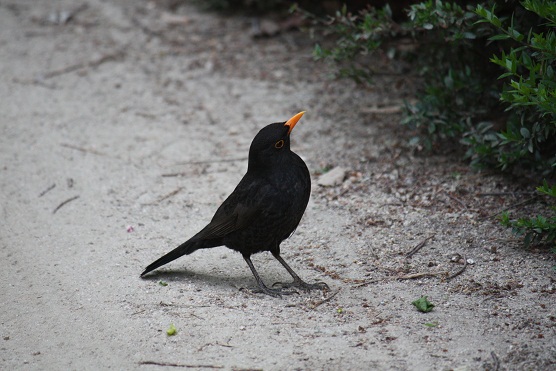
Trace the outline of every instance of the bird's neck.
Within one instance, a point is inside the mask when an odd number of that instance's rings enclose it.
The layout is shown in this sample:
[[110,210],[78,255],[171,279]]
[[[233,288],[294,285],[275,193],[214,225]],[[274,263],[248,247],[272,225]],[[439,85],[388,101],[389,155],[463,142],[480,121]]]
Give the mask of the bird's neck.
[[284,153],[279,156],[276,156],[271,159],[265,158],[267,159],[262,160],[256,157],[250,157],[248,164],[248,172],[254,172],[261,174],[272,173],[278,169],[287,167],[291,166],[291,157],[297,157],[291,152],[287,152],[289,153]]

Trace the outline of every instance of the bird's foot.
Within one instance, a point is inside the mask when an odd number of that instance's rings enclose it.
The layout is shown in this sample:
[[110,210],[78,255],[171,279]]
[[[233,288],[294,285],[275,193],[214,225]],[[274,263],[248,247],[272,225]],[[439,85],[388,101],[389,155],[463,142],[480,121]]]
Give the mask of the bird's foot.
[[292,282],[286,283],[281,282],[277,282],[273,284],[273,288],[274,287],[279,285],[281,289],[286,289],[292,287],[301,289],[305,291],[318,290],[330,290],[328,285],[323,282],[318,282],[310,284],[300,279],[296,279]]

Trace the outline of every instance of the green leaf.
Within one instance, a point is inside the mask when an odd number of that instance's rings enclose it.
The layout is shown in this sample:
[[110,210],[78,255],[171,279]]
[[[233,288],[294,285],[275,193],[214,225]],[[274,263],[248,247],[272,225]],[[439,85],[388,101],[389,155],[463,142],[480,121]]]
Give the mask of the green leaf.
[[422,297],[412,302],[413,305],[421,312],[425,313],[430,312],[434,308],[433,304],[429,302],[426,296],[422,296]]
[[527,139],[530,138],[530,133],[528,129],[524,127],[523,126],[520,130],[520,132],[522,136],[522,137]]
[[159,281],[159,283],[158,281],[159,285],[164,286],[168,286],[168,283],[164,281]]
[[320,45],[318,44],[317,43],[314,47],[313,53],[313,57],[318,60],[319,59],[323,57],[324,55],[323,51]]
[[506,34],[500,34],[488,38],[489,41],[505,40],[510,38],[510,36]]
[[174,324],[172,323],[169,328],[168,328],[166,332],[168,336],[174,336],[177,332],[177,330]]
[[524,245],[526,248],[530,245],[533,238],[533,237],[532,233],[527,233],[524,238]]
[[548,79],[552,79],[554,76],[554,71],[551,65],[548,65],[546,69],[546,76]]

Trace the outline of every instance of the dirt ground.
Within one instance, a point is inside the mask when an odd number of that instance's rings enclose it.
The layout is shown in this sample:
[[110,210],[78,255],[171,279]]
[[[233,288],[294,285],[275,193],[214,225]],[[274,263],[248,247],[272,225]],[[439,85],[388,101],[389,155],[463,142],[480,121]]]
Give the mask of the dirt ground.
[[[1,320],[0,369],[68,370],[125,369],[157,370],[165,368],[244,370],[547,370],[556,367],[555,257],[550,252],[522,249],[519,242],[492,217],[496,212],[526,199],[506,179],[490,174],[472,172],[466,165],[446,157],[416,155],[406,147],[407,136],[394,109],[414,91],[403,76],[380,77],[371,89],[356,88],[351,82],[330,80],[327,68],[311,61],[312,42],[305,33],[291,30],[269,38],[252,38],[253,19],[244,16],[228,17],[199,11],[190,4],[171,10],[166,2],[126,1],[0,0],[0,188]],[[302,110],[308,111],[292,134],[292,148],[306,160],[314,182],[312,199],[297,232],[282,244],[283,256],[306,281],[326,281],[332,290],[276,299],[251,292],[257,285],[240,255],[223,247],[197,252],[166,266],[147,279],[138,278],[142,268],[201,229],[244,174],[249,143],[260,128],[272,122],[283,121]],[[289,279],[286,271],[265,252],[252,258],[267,283]],[[317,185],[322,173],[341,166],[347,173],[334,187]],[[421,313],[410,303],[424,295],[436,306],[430,313]],[[165,333],[172,323],[178,331],[173,337]],[[406,254],[425,240],[425,244],[409,258]]]

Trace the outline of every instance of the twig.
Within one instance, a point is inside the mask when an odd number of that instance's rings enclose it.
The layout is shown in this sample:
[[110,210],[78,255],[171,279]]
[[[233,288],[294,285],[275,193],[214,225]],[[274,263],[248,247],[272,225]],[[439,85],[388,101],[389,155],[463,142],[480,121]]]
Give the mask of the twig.
[[381,208],[385,206],[403,206],[403,203],[385,203],[378,206]]
[[64,201],[55,208],[52,213],[54,214],[62,207],[70,202],[79,198],[79,195],[78,195]]
[[219,369],[224,368],[224,366],[208,365],[204,365],[182,364],[172,363],[166,362],[146,361],[142,361],[137,364],[142,365],[152,365],[161,366],[172,367],[193,368],[202,368]]
[[39,194],[39,198],[43,196],[54,188],[55,188],[56,184],[54,182],[53,184]]
[[375,107],[370,107],[364,108],[360,110],[361,113],[376,114],[393,114],[398,113],[402,111],[402,106],[400,105],[393,105],[395,106]]
[[216,346],[214,345],[225,347],[231,348],[235,347],[229,344],[225,344],[217,342],[215,343],[208,343],[201,346],[197,351],[199,352],[210,346]]
[[184,187],[180,187],[152,202],[144,204],[142,205],[152,205],[157,204],[175,195],[180,192],[183,188]]
[[522,206],[528,203],[533,201],[539,197],[538,195],[537,195],[518,203],[511,205],[508,207],[498,211],[485,217],[480,218],[479,220],[485,220],[498,215],[502,213],[503,212]]
[[93,149],[89,149],[82,147],[77,146],[70,144],[62,143],[60,144],[63,148],[64,147],[76,150],[87,153],[89,153],[102,156],[106,156],[104,153],[97,151]]
[[376,283],[381,281],[384,279],[372,279],[374,280],[369,280],[362,282],[360,282],[352,286],[352,287],[357,288],[365,286],[369,284]]
[[426,238],[412,249],[411,251],[406,254],[406,257],[409,258],[413,256],[416,253],[423,247],[426,245],[427,241],[435,237],[435,234],[432,234],[432,235]]
[[314,309],[326,302],[330,301],[333,298],[339,293],[341,289],[340,289],[328,297],[319,301],[315,303],[311,306],[311,309]]
[[169,173],[161,174],[162,177],[176,177],[187,176],[191,175],[191,172],[179,172],[175,173]]
[[458,276],[464,272],[468,264],[467,261],[467,259],[464,255],[463,260],[464,258],[464,264],[462,268],[458,271],[451,275],[446,278],[446,281],[450,280]]
[[[415,279],[425,277],[437,277],[442,275],[446,275],[449,273],[447,272],[421,272],[419,273],[415,273],[402,276],[396,278],[400,280]],[[464,266],[458,271],[453,274],[448,276],[445,280],[447,281],[452,279],[458,276],[464,272],[468,264],[467,259],[463,256],[464,262]]]
[[535,192],[492,192],[490,193],[477,193],[476,195],[477,197],[494,196],[506,196],[510,195],[513,196],[521,194],[522,195],[532,195],[537,193]]
[[106,54],[94,60],[86,62],[83,62],[72,65],[56,70],[51,71],[41,75],[40,77],[43,79],[47,79],[69,73],[73,72],[80,69],[96,67],[106,62],[114,60],[121,58],[124,54],[123,50],[120,50],[114,53]]
[[205,320],[206,319],[193,313],[190,313],[190,315],[196,318],[201,320]]
[[425,277],[436,277],[442,274],[444,274],[447,272],[421,272],[419,273],[410,274],[403,276],[397,277],[397,279],[404,280],[409,279],[413,279]]
[[500,361],[498,357],[493,350],[491,353],[491,356],[493,359],[494,364],[493,371],[498,371],[500,367]]

